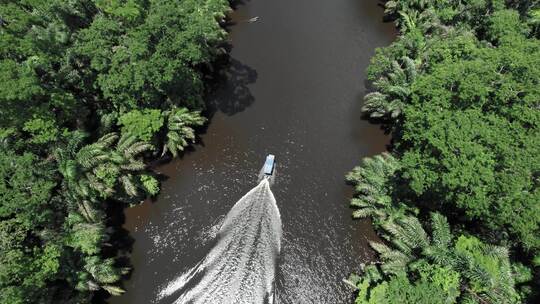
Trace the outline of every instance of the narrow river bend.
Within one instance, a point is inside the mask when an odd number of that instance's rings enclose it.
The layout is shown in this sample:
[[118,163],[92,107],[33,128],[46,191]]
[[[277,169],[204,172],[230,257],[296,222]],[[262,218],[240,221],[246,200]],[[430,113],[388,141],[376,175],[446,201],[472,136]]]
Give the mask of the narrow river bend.
[[[126,210],[126,221],[124,226],[135,240],[131,257],[134,269],[123,296],[109,299],[112,304],[153,303],[161,289],[203,258],[212,247],[221,222],[234,203],[257,183],[257,176],[267,153],[275,153],[278,165],[278,177],[272,188],[282,217],[283,238],[276,285],[276,302],[289,304],[310,303],[351,303],[351,290],[341,281],[371,257],[366,240],[374,235],[368,223],[352,220],[348,204],[352,189],[344,183],[344,175],[363,158],[383,151],[389,140],[378,127],[360,119],[361,100],[365,92],[365,70],[376,47],[388,45],[395,36],[393,24],[382,24],[382,11],[375,0],[251,0],[239,5],[233,16],[236,25],[231,27],[231,65],[227,72],[228,80],[208,102],[217,108],[208,128],[194,151],[156,170],[168,176],[157,202],[148,202]],[[259,17],[256,22],[245,22],[252,17]]]

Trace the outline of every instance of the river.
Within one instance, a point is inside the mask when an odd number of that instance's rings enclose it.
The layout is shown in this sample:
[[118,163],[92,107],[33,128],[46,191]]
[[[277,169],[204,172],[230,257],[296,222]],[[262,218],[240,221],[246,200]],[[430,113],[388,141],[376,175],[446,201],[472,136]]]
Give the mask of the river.
[[[282,218],[283,237],[276,284],[276,302],[289,304],[310,303],[351,303],[352,290],[341,280],[359,269],[359,264],[373,258],[366,240],[375,236],[368,222],[352,220],[348,203],[352,194],[351,187],[345,184],[344,175],[365,157],[384,151],[389,140],[378,127],[360,119],[360,109],[365,91],[365,70],[376,47],[388,45],[395,38],[394,25],[382,22],[382,9],[375,0],[252,0],[241,3],[231,17],[235,23],[230,29],[231,63],[226,71],[227,79],[207,101],[215,110],[207,129],[194,149],[182,157],[156,169],[168,178],[162,182],[162,190],[157,200],[126,209],[124,226],[134,240],[130,257],[134,270],[123,286],[128,290],[123,296],[110,298],[108,303],[117,304],[153,303],[161,289],[203,258],[214,244],[221,222],[234,203],[256,184],[259,171],[267,153],[276,154],[278,169],[276,182],[272,187]],[[246,22],[253,17],[260,17],[254,22]]]

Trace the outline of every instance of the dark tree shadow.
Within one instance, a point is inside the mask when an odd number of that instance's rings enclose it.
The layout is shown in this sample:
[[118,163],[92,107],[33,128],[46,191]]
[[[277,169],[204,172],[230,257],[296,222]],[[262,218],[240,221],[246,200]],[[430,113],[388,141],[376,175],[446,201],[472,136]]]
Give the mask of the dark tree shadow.
[[[124,228],[125,218],[124,210],[127,206],[126,204],[118,201],[109,200],[105,202],[107,218],[105,223],[109,234],[108,246],[103,247],[101,254],[104,258],[115,258],[115,266],[133,268],[133,266],[130,261],[130,257],[135,240],[130,236],[129,231]],[[102,289],[96,291],[93,295],[91,303],[96,304],[105,304],[111,296],[109,293]],[[125,275],[119,283],[121,287],[124,282],[130,278],[132,271]]]
[[251,0],[229,0],[230,6],[233,10],[235,10],[240,6],[246,5]]
[[[373,118],[369,116],[369,114],[362,112],[360,118],[374,125],[378,125],[380,129],[384,132],[385,135],[391,135],[392,137],[389,144],[388,143],[387,148],[390,152],[394,146],[394,141],[393,139],[396,134],[397,136],[397,131],[395,127],[396,124],[392,121],[384,118]],[[364,82],[365,93],[358,97],[359,103],[363,106],[365,102],[364,96],[376,90],[371,80],[365,79]]]
[[207,98],[207,108],[210,118],[215,112],[220,111],[230,116],[243,111],[252,104],[255,100],[248,86],[256,81],[258,76],[256,70],[229,56],[225,63],[217,73],[214,85],[211,89],[211,92]]

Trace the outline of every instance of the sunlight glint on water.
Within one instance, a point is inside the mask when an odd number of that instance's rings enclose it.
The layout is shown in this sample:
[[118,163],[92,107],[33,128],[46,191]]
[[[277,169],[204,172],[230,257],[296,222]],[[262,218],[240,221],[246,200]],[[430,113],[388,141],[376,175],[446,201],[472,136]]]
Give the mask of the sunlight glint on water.
[[238,201],[228,213],[218,234],[218,241],[207,256],[196,266],[168,284],[159,294],[158,300],[170,297],[178,297],[175,304],[188,303],[202,304],[207,303],[237,303],[241,304],[272,303],[274,295],[274,283],[277,259],[280,250],[282,229],[280,214],[268,181],[264,178],[260,184],[251,190]]

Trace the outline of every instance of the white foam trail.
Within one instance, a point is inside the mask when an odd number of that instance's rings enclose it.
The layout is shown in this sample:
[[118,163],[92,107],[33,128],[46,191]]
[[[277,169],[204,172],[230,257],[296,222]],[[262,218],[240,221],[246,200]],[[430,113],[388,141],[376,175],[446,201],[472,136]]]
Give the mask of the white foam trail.
[[201,262],[165,287],[158,295],[158,300],[179,293],[179,298],[173,303],[178,304],[188,303],[201,304],[210,303],[214,304],[227,303],[250,304],[273,302],[275,270],[281,244],[281,220],[276,201],[270,187],[268,180],[264,179],[238,201],[228,213],[218,234],[218,242]]

